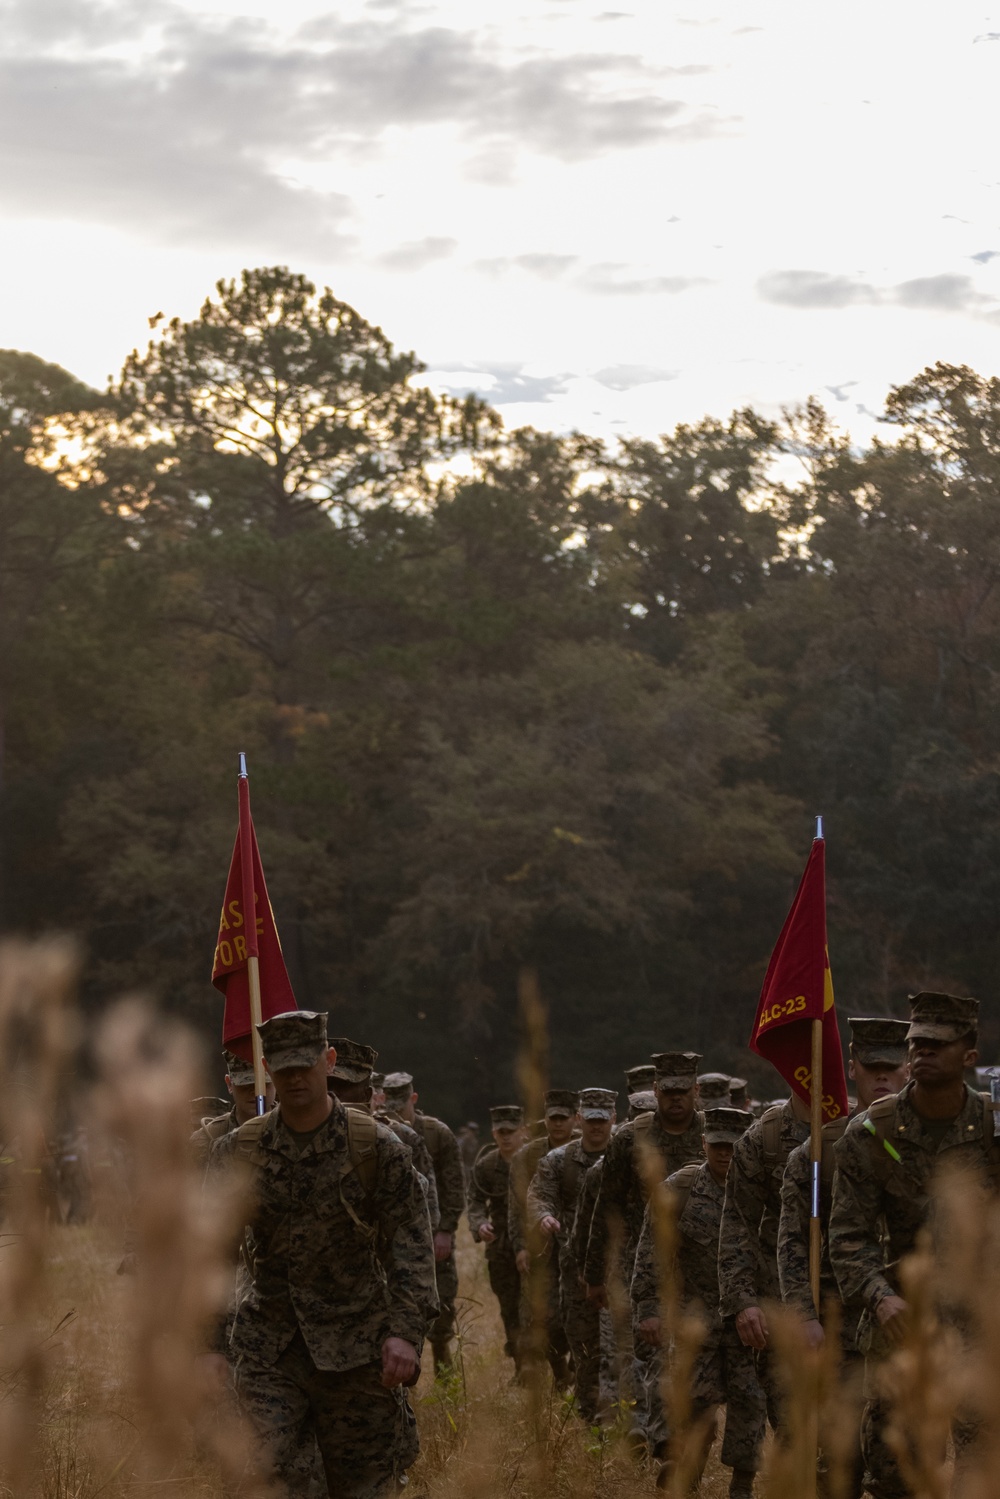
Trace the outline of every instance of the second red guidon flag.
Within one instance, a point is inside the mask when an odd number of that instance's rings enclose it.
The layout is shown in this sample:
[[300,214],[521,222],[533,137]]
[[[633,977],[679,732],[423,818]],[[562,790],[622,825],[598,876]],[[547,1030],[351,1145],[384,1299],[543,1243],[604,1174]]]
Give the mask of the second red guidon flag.
[[811,1101],[811,1040],[813,1020],[823,1021],[822,1113],[826,1122],[848,1113],[847,1091],[827,947],[825,877],[825,841],[816,837],[798,889],[776,945],[766,973],[749,1048],[770,1061],[787,1083],[806,1103]]
[[[248,958],[258,957],[261,998],[261,1020],[297,1008],[284,960],[268,895],[250,810],[248,780],[243,775],[239,782],[239,825],[224,896],[211,981],[225,996],[222,1045],[248,1062],[252,1059]],[[248,930],[244,912],[252,905],[255,915]]]

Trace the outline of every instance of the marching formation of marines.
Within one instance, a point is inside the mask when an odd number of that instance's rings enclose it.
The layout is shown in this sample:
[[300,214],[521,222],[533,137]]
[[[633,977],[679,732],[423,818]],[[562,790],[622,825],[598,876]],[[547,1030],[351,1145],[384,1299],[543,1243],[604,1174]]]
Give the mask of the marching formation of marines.
[[[255,1116],[252,1068],[226,1053],[230,1112],[204,1121],[192,1140],[208,1181],[229,1161],[251,1168],[252,1190],[241,1231],[232,1303],[219,1322],[213,1354],[260,1439],[260,1461],[287,1495],[310,1499],[324,1493],[375,1499],[400,1486],[419,1449],[410,1399],[426,1342],[437,1374],[453,1369],[463,1335],[455,1240],[463,1215],[473,1242],[482,1247],[514,1381],[550,1381],[589,1427],[616,1427],[666,1485],[680,1457],[673,1428],[680,1410],[697,1439],[683,1448],[687,1491],[696,1493],[721,1413],[725,1413],[720,1457],[736,1499],[752,1495],[768,1426],[782,1442],[787,1398],[775,1365],[771,1323],[780,1303],[797,1315],[805,1344],[819,1346],[828,1309],[835,1306],[844,1406],[859,1411],[845,1494],[904,1499],[912,1492],[899,1465],[879,1373],[908,1316],[898,1266],[932,1222],[931,1182],[943,1160],[971,1166],[988,1191],[1000,1188],[1000,1140],[995,1139],[992,1105],[964,1081],[977,1059],[978,1003],[943,993],[914,995],[910,1022],[880,1017],[850,1019],[850,1074],[857,1100],[852,1116],[825,1126],[817,1183],[812,1174],[807,1106],[797,1097],[750,1107],[745,1080],[703,1070],[694,1051],[666,1051],[627,1071],[628,1118],[617,1121],[617,1091],[602,1085],[548,1091],[541,1121],[528,1120],[518,1103],[491,1107],[491,1140],[480,1146],[472,1125],[457,1134],[422,1108],[410,1073],[375,1074],[375,1049],[346,1038],[327,1038],[325,1014],[297,1010],[266,1021],[259,1030],[276,1105]],[[821,1307],[814,1302],[808,1269],[813,1191],[822,1227]],[[980,1422],[969,1408],[952,1432],[959,1465],[975,1446]],[[827,1453],[818,1455],[820,1493],[828,1492]]]

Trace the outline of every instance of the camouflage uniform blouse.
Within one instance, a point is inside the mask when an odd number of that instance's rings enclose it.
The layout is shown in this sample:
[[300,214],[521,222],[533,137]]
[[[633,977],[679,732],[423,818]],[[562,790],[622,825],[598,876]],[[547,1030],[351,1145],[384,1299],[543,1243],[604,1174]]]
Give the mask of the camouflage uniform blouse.
[[[781,1188],[781,1205],[777,1245],[777,1263],[782,1300],[797,1310],[805,1320],[816,1320],[819,1315],[814,1303],[810,1281],[809,1256],[811,1205],[811,1153],[809,1141],[797,1145],[788,1157]],[[840,1296],[829,1255],[829,1222],[831,1202],[831,1159],[836,1141],[842,1137],[849,1121],[841,1118],[823,1127],[823,1162],[820,1191],[820,1217],[822,1237],[820,1295],[824,1308],[831,1299],[839,1302]],[[841,1304],[840,1336],[844,1349],[855,1349],[857,1328],[863,1306],[855,1301],[847,1305]]]
[[465,1182],[460,1149],[455,1135],[443,1121],[416,1110],[413,1127],[422,1138],[430,1156],[436,1181],[440,1213],[438,1227],[440,1231],[454,1234],[465,1207]]
[[734,1316],[750,1306],[758,1306],[763,1299],[779,1300],[780,1294],[777,1266],[777,1241],[781,1204],[781,1186],[786,1160],[793,1149],[809,1136],[809,1123],[798,1120],[788,1102],[781,1109],[776,1159],[767,1160],[761,1119],[756,1120],[737,1142],[727,1180],[719,1249],[720,1303],[723,1316]]
[[486,1245],[486,1257],[492,1259],[511,1252],[508,1231],[507,1211],[510,1166],[502,1158],[497,1148],[493,1147],[481,1152],[473,1166],[468,1193],[468,1222],[473,1239],[480,1244],[479,1229],[484,1222],[491,1222],[496,1238]]
[[[230,1340],[232,1354],[255,1365],[272,1366],[299,1330],[318,1370],[344,1371],[380,1360],[383,1340],[397,1336],[419,1348],[437,1311],[433,1247],[426,1203],[407,1150],[384,1124],[375,1126],[376,1171],[370,1199],[350,1159],[345,1109],[334,1099],[330,1117],[303,1149],[282,1122],[280,1106],[267,1116],[254,1155],[251,1199],[245,1225],[251,1276],[235,1314]],[[211,1165],[220,1167],[236,1158],[242,1132],[258,1128],[254,1120],[214,1144]],[[378,1244],[389,1246],[380,1258]]]
[[[680,1300],[685,1310],[700,1313],[708,1326],[721,1326],[719,1310],[718,1244],[725,1192],[712,1175],[706,1162],[698,1169],[677,1222],[677,1247],[673,1264],[664,1268],[678,1275]],[[638,1245],[631,1291],[634,1321],[638,1322],[660,1316],[659,1289],[651,1216],[647,1208]],[[679,1184],[679,1174],[674,1173],[666,1184],[675,1187]]]
[[653,1169],[654,1179],[662,1179],[689,1163],[703,1158],[703,1114],[696,1110],[686,1130],[678,1134],[667,1132],[657,1112],[623,1124],[611,1139],[604,1156],[601,1183],[592,1221],[585,1266],[585,1278],[590,1286],[603,1285],[608,1271],[607,1260],[612,1224],[618,1222],[623,1230],[623,1250],[630,1279],[632,1258],[641,1232],[648,1194],[646,1175],[637,1159],[640,1141],[655,1151]]
[[526,1217],[529,1231],[535,1230],[543,1217],[550,1215],[560,1222],[560,1232],[556,1235],[560,1272],[564,1277],[578,1274],[578,1264],[574,1251],[574,1224],[578,1206],[591,1171],[603,1159],[603,1152],[586,1152],[578,1139],[554,1149],[542,1156],[527,1192]]
[[914,1085],[911,1081],[897,1094],[895,1120],[886,1138],[901,1158],[897,1163],[864,1128],[865,1114],[853,1119],[835,1148],[836,1168],[829,1230],[830,1258],[844,1300],[859,1299],[871,1313],[886,1296],[898,1293],[897,1267],[900,1259],[914,1250],[920,1230],[932,1219],[931,1180],[943,1162],[971,1169],[986,1186],[996,1163],[995,1146],[984,1130],[983,1097],[966,1086],[963,1109],[938,1141],[909,1101]]

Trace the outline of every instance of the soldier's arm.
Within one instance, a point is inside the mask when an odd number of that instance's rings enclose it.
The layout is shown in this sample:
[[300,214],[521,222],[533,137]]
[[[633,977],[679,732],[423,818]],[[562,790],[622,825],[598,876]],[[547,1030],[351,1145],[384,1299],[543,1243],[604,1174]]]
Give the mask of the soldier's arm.
[[861,1298],[873,1313],[882,1300],[897,1293],[885,1274],[879,1223],[882,1211],[882,1188],[873,1171],[869,1139],[856,1119],[834,1147],[836,1166],[833,1187],[828,1240],[831,1262],[844,1302]]
[[447,1126],[438,1122],[438,1146],[436,1171],[440,1211],[439,1229],[443,1232],[455,1233],[465,1206],[465,1184],[460,1150],[456,1137]]
[[507,1219],[508,1239],[515,1255],[526,1248],[524,1215],[529,1175],[528,1161],[525,1153],[529,1147],[525,1145],[516,1153],[511,1162],[508,1189],[508,1214]]
[[626,1221],[627,1189],[627,1173],[632,1157],[632,1131],[625,1131],[611,1139],[603,1160],[600,1183],[591,1220],[584,1270],[585,1279],[588,1285],[599,1286],[605,1283],[612,1225],[617,1224],[622,1232]]
[[528,1232],[536,1230],[544,1217],[551,1217],[559,1221],[562,1231],[568,1227],[563,1221],[564,1213],[561,1200],[561,1176],[565,1149],[556,1149],[541,1158],[527,1192],[525,1215]]
[[492,1221],[492,1211],[480,1177],[481,1166],[475,1166],[471,1172],[467,1201],[467,1213],[469,1229],[474,1242],[481,1244],[479,1230],[482,1224]]
[[413,1164],[425,1180],[427,1205],[432,1231],[438,1228],[440,1220],[440,1208],[436,1175],[431,1156],[425,1142],[419,1132],[414,1131],[415,1139],[413,1146]]
[[781,1205],[777,1246],[778,1273],[783,1302],[797,1310],[807,1322],[819,1319],[811,1291],[809,1265],[810,1219],[811,1212],[810,1187],[811,1168],[809,1143],[805,1142],[791,1151],[787,1162],[781,1188]]
[[389,1336],[403,1339],[419,1350],[428,1328],[438,1311],[432,1231],[425,1198],[410,1161],[408,1149],[388,1131],[379,1129],[376,1143],[378,1161],[373,1204],[381,1241],[388,1247],[382,1259],[389,1301],[388,1314]]
[[660,1316],[657,1269],[654,1246],[654,1237],[649,1210],[647,1206],[638,1244],[631,1287],[632,1314],[634,1325]]
[[759,1137],[750,1132],[737,1142],[727,1180],[720,1234],[719,1266],[720,1308],[723,1316],[735,1316],[749,1307],[758,1307],[760,1298],[757,1281],[759,1248],[758,1232],[765,1205],[766,1171]]

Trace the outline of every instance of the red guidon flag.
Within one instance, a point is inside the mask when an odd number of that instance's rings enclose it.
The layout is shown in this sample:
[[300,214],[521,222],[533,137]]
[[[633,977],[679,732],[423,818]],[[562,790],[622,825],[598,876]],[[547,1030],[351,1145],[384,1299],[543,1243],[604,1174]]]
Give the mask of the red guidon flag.
[[811,1036],[813,1020],[823,1020],[822,1110],[825,1122],[841,1117],[848,1112],[847,1091],[827,946],[825,882],[825,841],[819,837],[815,839],[797,892],[773,952],[763,984],[749,1048],[770,1062],[793,1090],[807,1103],[811,1101]]
[[[245,775],[239,778],[239,824],[224,896],[211,981],[225,996],[222,1045],[246,1061],[252,1061],[248,959],[258,957],[262,1020],[297,1007],[285,965],[266,886],[250,810],[248,781]],[[249,926],[244,916],[249,908],[256,913]]]

